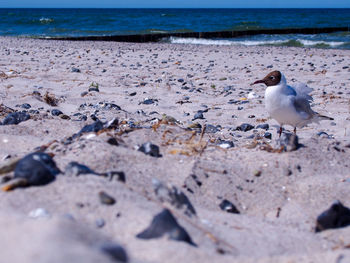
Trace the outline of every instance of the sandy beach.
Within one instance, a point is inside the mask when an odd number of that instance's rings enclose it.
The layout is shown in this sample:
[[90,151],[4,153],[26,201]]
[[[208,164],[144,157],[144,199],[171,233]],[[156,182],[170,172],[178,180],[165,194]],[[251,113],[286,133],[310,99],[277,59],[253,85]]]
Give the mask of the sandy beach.
[[[9,113],[25,111],[31,118],[16,125],[0,125],[0,166],[34,152],[41,146],[45,153],[51,154],[60,172],[52,183],[41,186],[24,187],[0,193],[1,262],[117,262],[125,260],[106,251],[105,247],[111,244],[120,245],[125,251],[129,262],[350,262],[350,227],[315,232],[316,218],[337,200],[350,207],[350,171],[349,167],[350,147],[350,50],[312,49],[291,47],[190,45],[159,43],[74,42],[0,37],[0,123]],[[264,85],[249,85],[274,70],[281,70],[290,84],[301,82],[314,89],[312,108],[321,114],[333,117],[335,121],[325,121],[297,130],[299,147],[292,151],[282,151],[276,146],[278,123],[269,117],[264,106]],[[166,234],[159,238],[145,239],[137,237],[163,209],[169,209],[179,225],[186,231],[195,245],[171,239]],[[67,168],[70,162],[77,162],[96,171],[78,175]],[[104,123],[104,128],[96,132],[79,132],[86,125],[93,124],[97,119]],[[148,142],[159,147],[152,156],[139,150],[140,146]],[[232,213],[219,208],[224,200],[230,201],[240,213]],[[114,199],[115,204],[107,204],[101,197],[101,190]],[[174,197],[174,192],[183,194],[189,199],[184,205]],[[14,176],[11,171],[1,175],[0,179]],[[106,123],[114,119],[116,125],[110,127]],[[189,209],[188,201],[192,204],[194,211]],[[292,127],[286,126],[286,131],[292,131]],[[97,175],[114,171],[105,176]]]

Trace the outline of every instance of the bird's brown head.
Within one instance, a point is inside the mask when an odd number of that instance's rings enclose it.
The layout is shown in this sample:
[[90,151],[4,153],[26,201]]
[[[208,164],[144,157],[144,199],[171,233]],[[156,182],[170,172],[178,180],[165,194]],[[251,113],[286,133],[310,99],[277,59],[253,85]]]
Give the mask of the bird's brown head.
[[260,83],[264,83],[267,87],[272,86],[278,85],[280,83],[282,76],[281,72],[279,71],[274,71],[272,72],[271,72],[262,79],[260,80],[258,80],[251,84],[252,85],[254,85]]

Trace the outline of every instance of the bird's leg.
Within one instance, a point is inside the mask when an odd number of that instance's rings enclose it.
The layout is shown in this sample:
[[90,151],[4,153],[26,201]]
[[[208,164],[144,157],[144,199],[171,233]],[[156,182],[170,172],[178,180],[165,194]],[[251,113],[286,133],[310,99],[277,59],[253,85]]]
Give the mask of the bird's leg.
[[283,130],[282,126],[280,126],[279,133],[279,137],[281,137],[282,131]]
[[296,136],[296,127],[294,127],[294,133]]

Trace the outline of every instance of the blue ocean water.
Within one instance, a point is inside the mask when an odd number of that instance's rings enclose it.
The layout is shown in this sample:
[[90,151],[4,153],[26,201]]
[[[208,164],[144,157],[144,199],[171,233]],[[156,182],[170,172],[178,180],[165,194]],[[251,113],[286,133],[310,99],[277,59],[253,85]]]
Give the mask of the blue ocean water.
[[[182,32],[205,32],[214,31],[287,28],[306,28],[315,27],[319,28],[334,27],[350,27],[350,9],[0,9],[0,35],[7,36],[42,37],[100,36],[140,34]],[[350,32],[339,32],[328,34],[302,35],[293,34],[287,35],[264,35],[227,39],[194,39],[172,38],[165,40],[172,43],[210,44],[225,45],[279,45],[350,49]]]

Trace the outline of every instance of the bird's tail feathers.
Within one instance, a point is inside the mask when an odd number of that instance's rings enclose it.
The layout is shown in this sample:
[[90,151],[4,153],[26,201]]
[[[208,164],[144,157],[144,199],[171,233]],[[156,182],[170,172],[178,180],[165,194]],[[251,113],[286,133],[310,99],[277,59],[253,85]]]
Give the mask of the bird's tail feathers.
[[321,120],[334,120],[334,118],[319,114],[316,116]]

